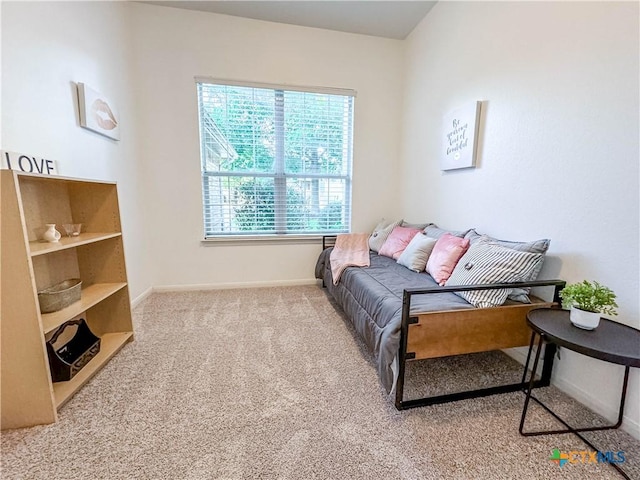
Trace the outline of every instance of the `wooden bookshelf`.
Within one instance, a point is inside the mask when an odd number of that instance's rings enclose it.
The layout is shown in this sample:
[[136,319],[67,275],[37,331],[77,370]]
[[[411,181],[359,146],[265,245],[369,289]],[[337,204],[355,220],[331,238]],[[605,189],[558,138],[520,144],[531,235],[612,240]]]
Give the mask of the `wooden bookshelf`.
[[70,381],[53,383],[53,391],[57,409],[63,405],[109,361],[132,337],[132,332],[125,332],[123,333],[114,333],[104,334],[101,338],[101,348],[99,353],[78,373]]
[[76,302],[61,310],[50,313],[42,314],[43,331],[45,335],[55,330],[68,320],[77,316],[121,289],[126,287],[126,283],[122,282],[120,283],[105,283],[90,285],[89,287],[82,289],[81,297],[80,301]]
[[41,241],[35,241],[29,242],[29,249],[31,256],[34,256],[46,254],[61,250],[72,248],[107,239],[116,237],[122,234],[118,232],[116,233],[83,233],[76,237],[62,237],[57,243],[52,243]]
[[[133,340],[133,332],[116,183],[37,175],[3,169],[1,173],[1,281],[0,313],[2,429],[23,427],[57,422],[57,411],[128,342]],[[101,351],[68,382],[52,382],[46,348],[46,339],[68,321],[79,316],[84,318],[94,334],[101,338]],[[44,314],[40,312],[37,292],[69,278],[81,278],[82,287],[80,300],[58,311]],[[63,236],[59,242],[51,243],[42,240],[45,224],[55,223],[58,231],[63,232],[62,225],[66,223],[82,223],[82,234],[74,237]]]

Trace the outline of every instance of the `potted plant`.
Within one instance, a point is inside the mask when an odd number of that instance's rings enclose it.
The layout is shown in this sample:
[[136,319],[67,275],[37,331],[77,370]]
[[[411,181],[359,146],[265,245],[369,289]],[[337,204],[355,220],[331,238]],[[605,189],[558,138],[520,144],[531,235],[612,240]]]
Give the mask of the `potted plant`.
[[584,281],[566,286],[560,293],[563,308],[571,308],[570,319],[573,324],[581,328],[591,330],[599,326],[600,314],[613,315],[617,315],[616,309],[618,306],[615,300],[616,296],[612,290],[605,286],[595,281],[591,282],[584,280]]

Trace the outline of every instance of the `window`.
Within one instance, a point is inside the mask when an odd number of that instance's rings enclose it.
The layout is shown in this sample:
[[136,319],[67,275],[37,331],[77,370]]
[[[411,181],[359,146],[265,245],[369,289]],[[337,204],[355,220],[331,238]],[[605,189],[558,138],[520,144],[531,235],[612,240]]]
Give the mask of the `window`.
[[268,85],[241,85],[213,80],[196,79],[199,109],[204,225],[205,238],[225,236],[278,235],[301,235],[348,232],[350,228],[352,142],[354,92],[317,89],[313,91],[289,87],[276,87]]

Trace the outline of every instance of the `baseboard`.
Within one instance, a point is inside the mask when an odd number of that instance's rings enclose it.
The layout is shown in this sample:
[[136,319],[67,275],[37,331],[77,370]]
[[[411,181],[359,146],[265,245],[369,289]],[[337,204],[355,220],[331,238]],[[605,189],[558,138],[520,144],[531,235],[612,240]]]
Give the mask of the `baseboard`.
[[[594,398],[575,384],[563,378],[558,378],[557,376],[552,379],[552,384],[565,393],[595,412],[603,416],[614,423],[617,420],[619,404],[612,408],[612,407],[603,403],[599,400]],[[640,424],[624,414],[621,429],[625,431],[637,439],[640,439]]]
[[131,302],[131,308],[135,308],[138,305],[150,295],[153,291],[153,287],[149,287],[141,294],[133,300]]
[[[567,379],[554,375],[552,378],[552,384],[557,388],[587,407],[591,410],[614,422],[617,418],[619,404],[612,407],[603,403]],[[637,439],[640,439],[640,425],[637,421],[624,414],[622,429]],[[527,348],[511,349],[504,352],[523,365],[526,361],[527,352]]]
[[[526,360],[528,347],[519,347],[502,351],[520,363],[524,366]],[[535,354],[535,349],[534,352]]]
[[153,286],[153,292],[191,291],[198,290],[236,289],[253,288],[291,286],[314,285],[318,284],[316,279],[296,279],[292,280],[268,281],[246,282],[236,282],[209,284],[166,285]]

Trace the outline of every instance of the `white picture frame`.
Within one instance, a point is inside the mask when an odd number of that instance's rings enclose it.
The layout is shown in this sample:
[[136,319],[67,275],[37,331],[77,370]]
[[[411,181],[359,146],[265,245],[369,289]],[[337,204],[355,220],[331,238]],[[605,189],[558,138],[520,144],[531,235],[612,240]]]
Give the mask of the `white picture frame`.
[[442,143],[441,168],[443,171],[476,167],[477,147],[481,108],[481,101],[475,101],[467,104],[450,112],[444,116]]
[[120,140],[120,132],[119,117],[114,104],[102,94],[83,83],[77,83],[80,125],[85,128],[117,141]]

